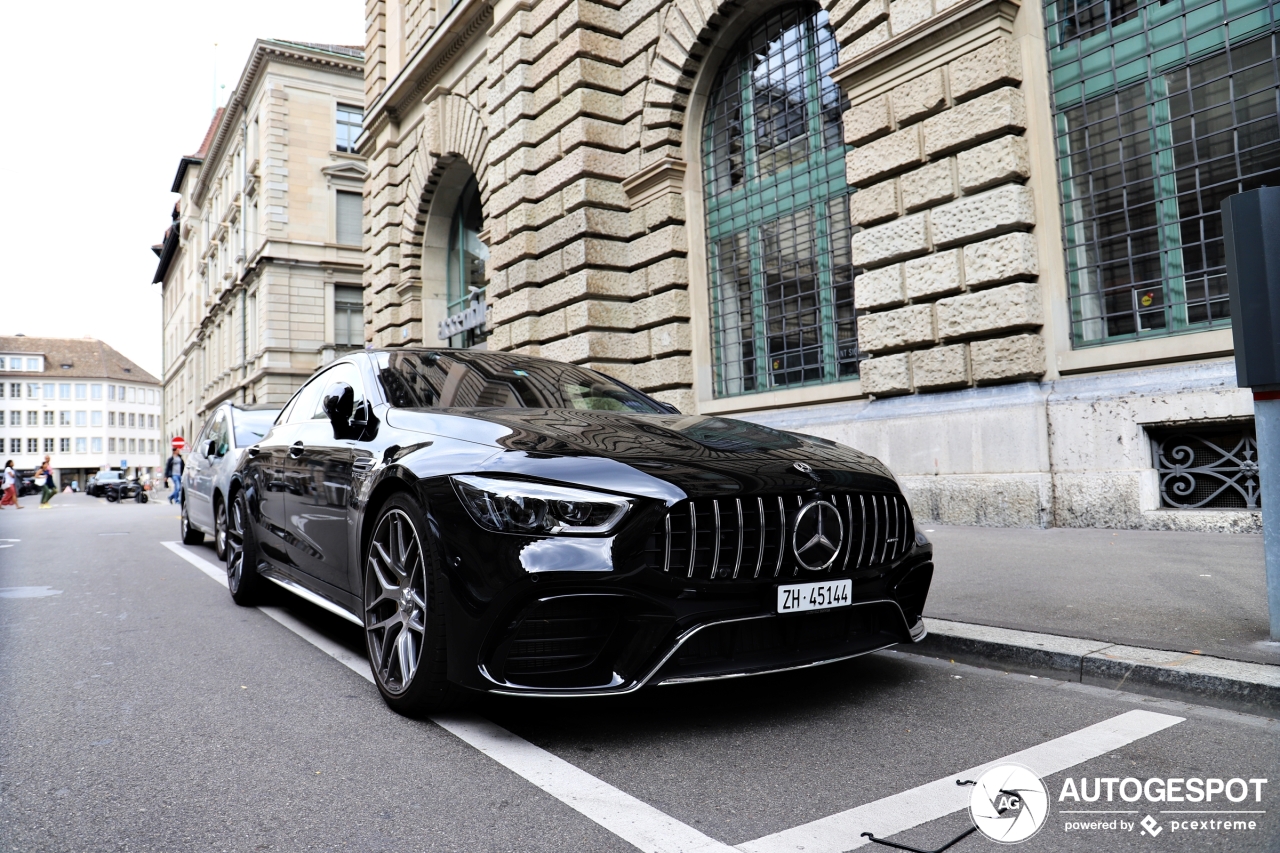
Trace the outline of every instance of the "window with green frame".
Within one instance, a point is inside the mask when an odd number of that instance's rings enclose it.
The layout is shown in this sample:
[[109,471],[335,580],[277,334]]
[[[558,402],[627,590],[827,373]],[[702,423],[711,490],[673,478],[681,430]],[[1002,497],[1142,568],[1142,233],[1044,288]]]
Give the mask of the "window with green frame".
[[1263,0],[1049,0],[1046,11],[1073,342],[1084,346],[1216,328],[1230,324],[1220,210],[1223,197],[1280,181],[1280,71],[1277,67],[1276,4]]
[[714,392],[720,397],[857,377],[859,356],[853,294],[855,272],[850,261],[849,187],[845,178],[845,154],[841,122],[844,99],[829,75],[837,63],[838,47],[824,11],[813,3],[779,7],[757,22],[731,50],[714,81],[703,131],[703,176],[706,202]]
[[[447,259],[446,281],[447,315],[452,316],[476,304],[485,305],[486,264],[488,257],[488,249],[479,236],[483,226],[483,213],[477,182],[472,176],[462,190],[452,218]],[[482,326],[464,331],[449,338],[449,346],[457,348],[474,346],[487,338],[487,329]]]

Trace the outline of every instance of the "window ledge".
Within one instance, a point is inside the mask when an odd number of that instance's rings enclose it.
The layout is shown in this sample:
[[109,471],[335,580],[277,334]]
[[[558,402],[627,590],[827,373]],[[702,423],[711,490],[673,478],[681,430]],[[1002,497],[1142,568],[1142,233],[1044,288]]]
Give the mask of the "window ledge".
[[1056,355],[1056,365],[1059,373],[1065,375],[1084,372],[1140,366],[1156,363],[1232,355],[1234,351],[1233,334],[1230,328],[1113,344],[1061,352]]
[[698,413],[704,415],[716,415],[819,404],[864,397],[860,380],[846,380],[833,383],[714,399],[698,400]]

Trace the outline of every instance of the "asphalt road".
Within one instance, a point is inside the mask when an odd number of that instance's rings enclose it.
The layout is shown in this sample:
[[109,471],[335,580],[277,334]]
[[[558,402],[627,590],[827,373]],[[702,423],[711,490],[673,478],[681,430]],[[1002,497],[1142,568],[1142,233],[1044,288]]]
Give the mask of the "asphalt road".
[[[110,505],[80,496],[60,496],[52,510],[1,511],[0,572],[0,850],[28,851],[625,851],[637,848],[431,721],[408,720],[388,711],[369,682],[263,612],[234,606],[225,589],[161,543],[177,538],[177,514],[169,505]],[[652,690],[633,698],[604,701],[479,701],[475,713],[716,841],[737,846],[914,788],[1139,709],[1181,718],[1174,725],[1045,778],[1052,808],[1042,831],[1014,849],[1030,851],[1280,850],[1280,724],[1273,720],[887,652],[843,664],[778,676]],[[1164,803],[1111,804],[1160,820],[1160,835],[1104,830],[1067,832],[1058,795],[1066,778],[1269,778],[1261,799],[1230,806],[1255,811],[1256,830],[1233,832],[1174,832]],[[300,601],[281,604],[331,644],[360,650],[359,632]],[[971,824],[962,810],[903,831],[894,841],[933,848]],[[957,853],[999,849],[976,834],[950,848]],[[208,547],[191,550],[212,562]]]

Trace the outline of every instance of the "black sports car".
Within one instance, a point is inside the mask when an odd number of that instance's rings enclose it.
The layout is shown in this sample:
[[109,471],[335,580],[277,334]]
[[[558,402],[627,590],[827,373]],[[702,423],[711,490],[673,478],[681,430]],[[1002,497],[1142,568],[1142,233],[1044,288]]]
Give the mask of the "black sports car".
[[451,704],[469,689],[527,695],[623,694],[646,686],[744,675],[817,665],[924,638],[922,612],[932,576],[932,546],[914,527],[909,507],[891,473],[877,460],[833,442],[724,418],[687,416],[598,372],[538,358],[473,350],[404,350],[355,352],[318,372],[289,402],[268,434],[248,451],[233,479],[228,565],[230,591],[239,604],[255,601],[268,579],[362,626],[376,683],[392,708],[417,713]]

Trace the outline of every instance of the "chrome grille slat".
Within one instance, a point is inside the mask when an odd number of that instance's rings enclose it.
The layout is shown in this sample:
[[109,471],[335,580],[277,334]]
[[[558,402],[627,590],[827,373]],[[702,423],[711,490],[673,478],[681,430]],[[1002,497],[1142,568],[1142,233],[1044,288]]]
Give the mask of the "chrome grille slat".
[[786,518],[784,502],[782,496],[777,497],[780,522],[779,523],[779,537],[777,564],[775,565],[774,577],[778,576],[782,566],[783,558],[786,548]]
[[741,499],[735,499],[737,515],[737,548],[732,578],[736,579],[742,562],[743,546],[743,534],[744,522],[742,502]]
[[759,524],[758,528],[759,532],[758,539],[758,553],[756,567],[753,577],[758,579],[763,563],[766,541],[766,524],[763,497],[758,497],[758,518]]
[[714,524],[714,540],[713,557],[710,572],[710,579],[715,580],[718,575],[718,568],[720,555],[721,545],[720,541],[722,532],[720,515],[719,500],[712,500]]
[[[808,492],[802,495],[773,495],[750,498],[715,498],[687,499],[671,509],[655,527],[645,550],[645,562],[651,569],[672,575],[682,570],[689,580],[742,581],[763,580],[766,561],[773,563],[773,578],[783,577],[784,565],[792,568],[784,577],[800,580],[817,576],[833,576],[876,569],[900,561],[914,546],[914,523],[909,506],[903,496],[880,493],[857,493],[825,493]],[[825,500],[835,505],[845,530],[840,547],[845,550],[822,573],[802,571],[792,551],[792,527],[799,509],[812,500]],[[706,535],[713,536],[713,543],[706,542]],[[736,522],[736,529],[725,529]]]
[[847,521],[845,540],[845,554],[841,569],[842,572],[847,570],[849,559],[853,549],[853,542],[852,538],[853,526],[853,519],[851,498],[847,493],[845,496],[845,513]]
[[[780,549],[780,553],[786,553],[787,536],[785,536],[788,526],[784,515],[782,527],[784,535],[783,547]],[[805,500],[801,495],[795,495],[796,507],[796,514],[803,507]],[[798,564],[793,567],[792,576],[798,575],[800,570]]]
[[880,562],[875,556],[876,544],[880,541],[879,524],[879,514],[877,496],[873,495],[871,499],[872,509],[873,530],[872,541],[872,547],[870,555],[870,560],[872,564]]
[[696,521],[696,510],[692,500],[689,504],[690,526],[689,562],[688,577],[692,579],[696,560],[696,534],[697,530]]
[[863,522],[858,529],[858,562],[855,562],[854,569],[861,569],[863,566],[863,552],[867,550],[867,496],[859,493],[858,502],[863,508]]
[[664,562],[663,569],[664,573],[669,572],[671,559],[671,517],[669,512],[664,517],[665,534],[664,539]]

